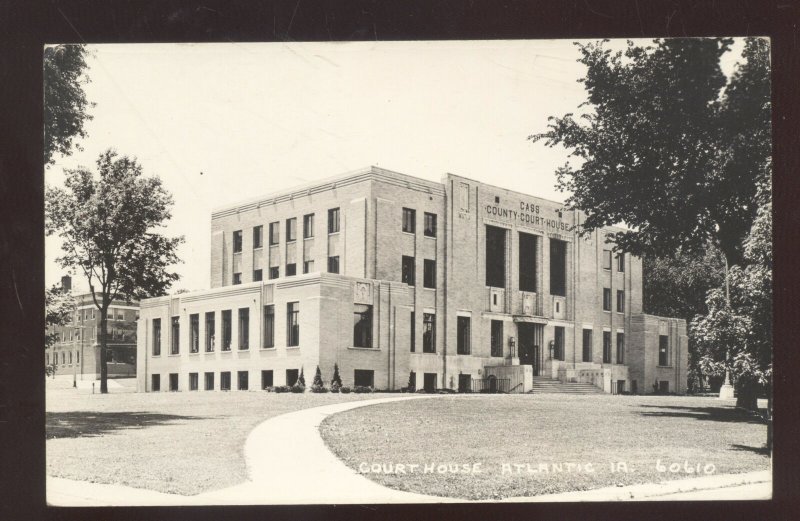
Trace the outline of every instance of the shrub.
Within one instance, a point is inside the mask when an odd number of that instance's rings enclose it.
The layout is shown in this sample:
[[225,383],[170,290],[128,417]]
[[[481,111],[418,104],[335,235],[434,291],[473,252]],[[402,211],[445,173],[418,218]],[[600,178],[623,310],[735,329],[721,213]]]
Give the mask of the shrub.
[[419,389],[415,391],[411,391],[414,392],[422,394],[426,392],[424,388],[423,389]]
[[347,394],[351,392],[351,390],[350,388],[346,386],[342,386],[340,389],[340,392],[344,394]]
[[407,389],[407,392],[414,392],[416,391],[415,384],[414,372],[413,371],[409,373],[409,376],[406,389]]
[[283,386],[276,386],[273,388],[275,393],[285,393],[289,392],[289,387],[285,385],[281,385]]
[[330,392],[335,393],[339,393],[341,388],[341,385],[338,384],[334,382],[334,383],[331,384]]
[[[341,378],[340,378],[338,365],[336,362],[334,365],[334,372],[333,377],[331,381],[331,390],[336,393],[342,386]],[[333,391],[334,387],[336,387],[337,391]]]
[[304,373],[302,365],[300,371],[300,372],[297,383],[298,383],[301,385],[305,388],[306,382],[304,377]]
[[290,391],[293,393],[304,393],[305,391],[305,386],[301,384],[298,379],[298,382],[291,386]]
[[352,389],[354,393],[371,393],[373,392],[373,388],[369,386],[356,386]]
[[437,389],[436,392],[438,394],[454,394],[457,392],[453,389],[445,388],[439,388],[441,389]]
[[320,368],[317,366],[315,375],[313,380],[312,387],[324,387],[324,382],[323,382]]
[[275,392],[275,387],[273,386],[269,386],[263,389],[263,390],[267,392]]
[[327,393],[328,389],[321,385],[312,385],[309,390],[313,393]]

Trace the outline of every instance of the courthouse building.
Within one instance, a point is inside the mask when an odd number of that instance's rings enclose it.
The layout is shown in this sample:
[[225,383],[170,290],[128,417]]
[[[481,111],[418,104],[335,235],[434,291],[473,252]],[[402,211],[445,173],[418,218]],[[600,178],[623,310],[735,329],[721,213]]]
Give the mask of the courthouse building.
[[439,183],[373,167],[218,209],[211,214],[211,289],[143,300],[138,328],[138,386],[140,391],[257,389],[294,383],[302,367],[309,385],[318,365],[327,386],[337,363],[344,386],[369,385],[377,389],[399,389],[411,382],[418,388],[474,389],[494,380],[509,382],[510,392],[529,391],[534,377],[593,384],[606,392],[686,392],[687,342],[685,321],[642,314],[642,260],[630,255],[616,255],[605,239],[612,227],[581,238],[573,230],[581,216],[557,203],[448,173]]

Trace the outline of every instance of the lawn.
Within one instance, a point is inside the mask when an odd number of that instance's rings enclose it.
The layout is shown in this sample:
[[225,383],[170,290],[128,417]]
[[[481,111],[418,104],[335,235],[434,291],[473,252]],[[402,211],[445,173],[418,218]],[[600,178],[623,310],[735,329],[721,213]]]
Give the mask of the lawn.
[[695,477],[699,475],[736,473],[768,469],[771,462],[762,447],[766,438],[765,424],[713,398],[666,396],[474,395],[415,400],[355,409],[328,417],[319,428],[327,444],[345,463],[374,481],[396,489],[434,495],[473,499],[491,499],[536,495]]
[[46,445],[47,475],[100,483],[113,483],[171,493],[190,495],[238,484],[247,479],[243,450],[245,440],[254,427],[268,418],[292,411],[340,402],[368,399],[376,395],[311,394],[276,394],[259,391],[243,392],[224,392],[134,393],[129,385],[113,389],[108,395],[91,394],[91,389],[72,389],[72,382],[47,381],[46,414]]

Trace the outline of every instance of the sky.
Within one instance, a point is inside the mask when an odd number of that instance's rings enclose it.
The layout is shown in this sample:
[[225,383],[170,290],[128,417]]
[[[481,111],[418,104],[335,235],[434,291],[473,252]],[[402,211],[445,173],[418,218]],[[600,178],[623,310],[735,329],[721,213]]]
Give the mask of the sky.
[[[44,172],[47,185],[63,185],[64,170],[81,166],[94,170],[94,161],[108,147],[138,159],[146,175],[157,175],[174,198],[172,218],[162,232],[169,236],[184,235],[185,241],[178,253],[183,262],[174,268],[182,276],[170,291],[209,288],[210,216],[214,208],[373,165],[436,181],[449,172],[551,200],[563,201],[566,195],[555,190],[555,169],[568,161],[567,151],[528,141],[527,136],[546,130],[548,117],[580,112],[577,107],[587,97],[579,80],[586,68],[576,61],[580,55],[572,40],[490,41],[167,44],[120,44],[90,45],[87,74],[91,81],[84,86],[93,119],[86,123],[87,137],[79,141],[83,149],[61,158]],[[55,263],[61,244],[55,236],[45,239],[47,287],[59,281],[65,271]],[[730,74],[743,43],[739,40],[722,60],[723,71]],[[80,292],[89,288],[81,275],[73,274],[73,287]]]

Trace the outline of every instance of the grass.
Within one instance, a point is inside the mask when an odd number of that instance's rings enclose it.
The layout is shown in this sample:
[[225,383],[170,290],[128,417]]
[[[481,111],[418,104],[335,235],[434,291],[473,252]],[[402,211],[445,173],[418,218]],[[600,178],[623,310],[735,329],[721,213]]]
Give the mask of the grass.
[[90,482],[119,484],[165,492],[188,495],[239,484],[247,478],[243,450],[245,440],[254,427],[268,418],[296,410],[339,402],[361,400],[376,397],[372,395],[312,394],[277,394],[261,392],[223,392],[136,393],[121,379],[122,387],[113,389],[108,395],[92,394],[90,390],[72,388],[72,383],[49,379],[47,383],[46,412],[46,454],[48,475]]
[[[684,462],[694,469],[713,463],[715,475],[769,469],[769,457],[763,447],[766,437],[766,426],[756,419],[712,398],[670,397],[535,395],[485,395],[414,400],[355,409],[328,417],[319,428],[328,446],[350,467],[359,470],[361,465],[385,464],[378,473],[371,469],[363,475],[374,481],[396,489],[441,496],[474,499],[494,499],[573,491],[695,477],[684,470]],[[480,463],[480,473],[437,473],[439,464],[472,465]],[[611,472],[611,462],[625,462],[628,472]],[[424,464],[436,464],[437,471],[425,473]],[[528,465],[538,472],[530,473],[525,465],[518,474],[515,464]],[[680,472],[670,472],[669,464],[680,463]],[[666,465],[667,472],[658,472],[657,461]],[[546,464],[548,472],[539,471],[539,464]],[[405,464],[403,475],[395,464]],[[421,465],[412,471],[409,464]]]

